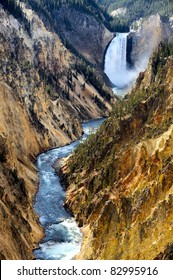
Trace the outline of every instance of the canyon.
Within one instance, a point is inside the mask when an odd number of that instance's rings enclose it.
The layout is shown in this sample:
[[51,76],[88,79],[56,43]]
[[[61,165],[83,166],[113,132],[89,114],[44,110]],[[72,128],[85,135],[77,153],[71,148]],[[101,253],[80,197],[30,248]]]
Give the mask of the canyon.
[[[165,20],[158,14],[142,20],[136,30],[132,30],[126,37],[127,49],[123,50],[126,55],[124,68],[127,75],[133,70],[138,78],[132,92],[122,98],[116,97],[113,93],[108,80],[103,72],[105,54],[116,34],[105,26],[105,16],[100,12],[99,19],[85,8],[81,10],[77,7],[66,3],[53,13],[54,19],[51,25],[45,11],[38,12],[27,3],[30,1],[20,1],[20,7],[25,18],[24,22],[8,11],[0,3],[0,171],[0,259],[34,259],[33,250],[37,248],[45,233],[33,208],[34,199],[39,186],[36,160],[38,155],[50,149],[67,145],[82,136],[82,123],[92,119],[108,118],[95,135],[91,135],[87,141],[80,145],[73,155],[65,160],[61,170],[55,166],[68,190],[65,206],[74,216],[84,235],[82,249],[77,259],[170,259],[172,255],[172,153],[172,71],[172,55],[160,41],[172,42],[172,19]],[[149,59],[153,53],[152,58],[147,66]]]
[[71,157],[66,161],[61,170],[63,181],[67,188],[66,206],[74,215],[84,234],[84,239],[81,252],[76,258],[81,259],[121,259],[127,260],[172,259],[173,230],[172,221],[172,204],[173,200],[172,175],[172,128],[173,117],[172,112],[173,60],[172,53],[166,52],[167,46],[161,44],[150,60],[148,69],[140,75],[132,92],[123,99],[119,106],[115,107],[113,112],[98,132],[77,149]]
[[24,26],[0,5],[0,92],[1,96],[0,109],[0,162],[0,219],[1,223],[0,228],[1,235],[0,240],[0,259],[33,259],[32,250],[43,236],[43,231],[39,225],[37,215],[34,213],[32,205],[34,196],[36,192],[38,183],[37,170],[35,164],[36,156],[41,152],[52,147],[61,146],[71,142],[78,138],[82,133],[82,129],[81,122],[89,119],[102,117],[108,115],[111,110],[113,102],[109,89],[105,88],[105,95],[107,93],[107,100],[103,98],[94,86],[87,82],[83,74],[76,71],[74,66],[77,60],[77,58],[65,48],[57,34],[49,31],[36,13],[28,7],[23,4],[23,9],[31,25],[31,34],[28,33]]

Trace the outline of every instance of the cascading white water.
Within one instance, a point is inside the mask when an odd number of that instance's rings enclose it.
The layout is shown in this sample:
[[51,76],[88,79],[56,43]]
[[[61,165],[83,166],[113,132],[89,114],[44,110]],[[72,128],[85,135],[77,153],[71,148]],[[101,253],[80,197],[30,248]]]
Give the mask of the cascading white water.
[[123,88],[127,83],[126,79],[127,65],[126,57],[127,49],[127,37],[128,33],[117,33],[116,37],[113,39],[109,47],[108,48],[105,58],[105,67],[104,71],[109,78],[110,80],[113,84],[114,85],[119,88]]
[[129,33],[117,33],[116,36],[111,42],[107,50],[105,58],[105,64],[104,71],[113,85],[115,87],[113,88],[115,93],[123,96],[127,91],[135,80],[137,76],[137,73],[135,69],[129,69],[127,66],[127,38]]

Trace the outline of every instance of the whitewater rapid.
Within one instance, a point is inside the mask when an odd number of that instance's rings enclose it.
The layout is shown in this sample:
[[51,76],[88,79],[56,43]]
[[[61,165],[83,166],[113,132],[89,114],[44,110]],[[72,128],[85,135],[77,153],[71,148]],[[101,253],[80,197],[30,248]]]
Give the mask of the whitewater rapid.
[[95,132],[98,127],[103,123],[104,119],[100,119],[84,123],[83,128],[84,133],[81,139],[70,144],[66,146],[50,150],[46,152],[39,155],[37,161],[37,165],[39,172],[39,188],[35,198],[34,211],[38,214],[40,223],[43,228],[45,232],[45,236],[40,243],[38,249],[34,250],[34,254],[36,259],[47,260],[68,260],[72,259],[75,255],[79,253],[81,248],[82,236],[81,232],[71,214],[66,211],[63,205],[65,198],[65,193],[60,183],[60,179],[55,172],[53,165],[56,160],[64,158],[70,155],[79,144],[82,141],[87,138],[89,134]]

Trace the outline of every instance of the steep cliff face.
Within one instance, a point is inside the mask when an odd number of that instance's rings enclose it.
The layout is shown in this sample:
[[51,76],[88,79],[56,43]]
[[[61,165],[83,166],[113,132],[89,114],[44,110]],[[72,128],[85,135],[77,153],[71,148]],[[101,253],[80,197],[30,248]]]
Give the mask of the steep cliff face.
[[162,17],[158,14],[151,16],[147,18],[141,19],[138,21],[133,23],[132,26],[132,30],[135,30],[135,32],[132,31],[129,35],[129,59],[131,62],[137,69],[142,70],[146,69],[149,59],[151,56],[153,52],[158,46],[160,42],[165,40],[172,41],[173,37],[172,29],[171,20]]
[[97,118],[108,113],[111,109],[110,94],[107,95],[109,101],[105,101],[99,93],[91,84],[87,83],[82,73],[75,69],[76,58],[64,47],[57,34],[48,31],[38,16],[29,8],[23,7],[26,16],[30,21],[31,28],[29,34],[25,29],[23,25],[11,15],[4,10],[0,4],[0,230],[1,234],[0,241],[0,259],[31,259],[33,247],[38,243],[43,234],[37,223],[37,218],[32,209],[33,197],[36,191],[37,183],[37,172],[34,162],[39,152],[52,147],[66,144],[80,136],[82,132],[81,121],[93,118]]
[[172,259],[173,229],[172,221],[173,217],[172,209],[173,205],[173,179],[172,174],[173,160],[173,140],[173,98],[172,94],[173,82],[173,58],[166,46],[160,46],[159,52],[154,54],[147,71],[141,74],[137,81],[135,88],[115,109],[112,115],[100,129],[99,132],[78,148],[74,154],[67,160],[62,169],[64,181],[68,184],[66,205],[74,214],[85,235],[81,252],[78,258],[83,259]]
[[34,157],[40,151],[41,138],[44,142],[45,148],[48,143],[44,137],[39,138],[35,130],[30,121],[26,110],[15,96],[15,91],[5,84],[0,82],[1,103],[0,108],[0,117],[1,121],[0,126],[0,225],[0,230],[1,234],[0,241],[1,246],[0,253],[0,259],[25,259],[32,258],[32,249],[42,235],[42,231],[37,224],[37,218],[32,209],[32,197],[35,192],[35,187],[37,184],[36,168],[32,162]]
[[81,55],[85,57],[89,62],[93,64],[99,68],[101,68],[104,57],[104,52],[108,44],[115,35],[109,31],[104,25],[91,15],[77,10],[73,7],[67,5],[61,7],[58,11],[56,17],[57,24],[57,28],[62,37],[66,39],[69,44]]
[[[75,121],[81,113],[81,119],[85,120],[92,117],[96,117],[105,113],[93,101],[93,96],[99,94],[89,85],[83,86],[85,82],[84,77],[77,72],[75,68],[76,59],[62,44],[57,35],[48,31],[38,17],[29,9],[24,8],[24,11],[28,17],[31,23],[31,30],[32,36],[30,37],[18,22],[13,18],[7,15],[2,9],[1,12],[1,71],[3,79],[12,87],[20,91],[20,99],[27,107],[30,114],[32,119],[40,118],[43,125],[46,129],[50,126],[57,128],[62,125],[64,130],[69,131],[73,140],[75,136],[70,123],[66,120],[71,120],[73,114],[73,122],[75,126]],[[104,105],[105,112],[110,109],[109,103]],[[52,119],[53,115],[56,115],[53,125],[48,119]],[[98,96],[102,104],[103,99]],[[79,128],[79,120],[77,125]],[[51,114],[48,116],[45,114]]]

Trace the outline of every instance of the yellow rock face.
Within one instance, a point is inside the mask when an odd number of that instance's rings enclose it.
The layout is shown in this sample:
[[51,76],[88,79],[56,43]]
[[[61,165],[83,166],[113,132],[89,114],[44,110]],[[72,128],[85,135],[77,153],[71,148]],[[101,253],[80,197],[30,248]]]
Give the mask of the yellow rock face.
[[0,85],[1,100],[0,107],[0,139],[1,143],[0,150],[0,190],[1,194],[0,201],[0,219],[1,223],[0,228],[1,236],[0,240],[1,248],[0,259],[25,259],[32,258],[32,244],[36,244],[43,234],[37,223],[37,218],[32,209],[32,199],[36,190],[33,186],[37,186],[37,181],[36,168],[32,162],[34,156],[38,153],[40,149],[38,140],[26,112],[20,103],[15,100],[13,91],[6,85],[1,82]]
[[[57,34],[48,31],[37,15],[31,10],[23,5],[23,9],[31,24],[31,35],[28,34],[24,28],[19,22],[0,7],[0,233],[0,259],[33,259],[32,251],[37,245],[39,240],[43,237],[43,233],[38,224],[38,218],[33,211],[32,207],[33,199],[38,185],[37,170],[34,163],[38,154],[44,150],[66,144],[80,136],[82,132],[81,121],[100,117],[108,114],[112,106],[110,102],[105,102],[98,92],[91,85],[86,83],[83,75],[74,70],[73,66],[77,59],[64,47]],[[104,110],[97,105],[93,100],[93,96],[97,96],[102,104],[104,104]]]
[[[172,76],[173,66],[173,58],[166,58],[162,67],[155,76],[152,72],[155,66],[150,65],[148,70],[144,74],[142,80],[140,76],[135,88],[130,95],[124,102],[124,106],[120,113],[115,111],[98,133],[77,150],[64,166],[62,170],[66,182],[68,186],[66,204],[74,214],[80,226],[84,228],[84,240],[81,252],[77,258],[82,259],[172,259],[173,229],[173,214],[172,210],[173,204],[173,117],[172,113],[173,107],[172,88],[173,80]],[[132,101],[133,107],[129,107]]]

